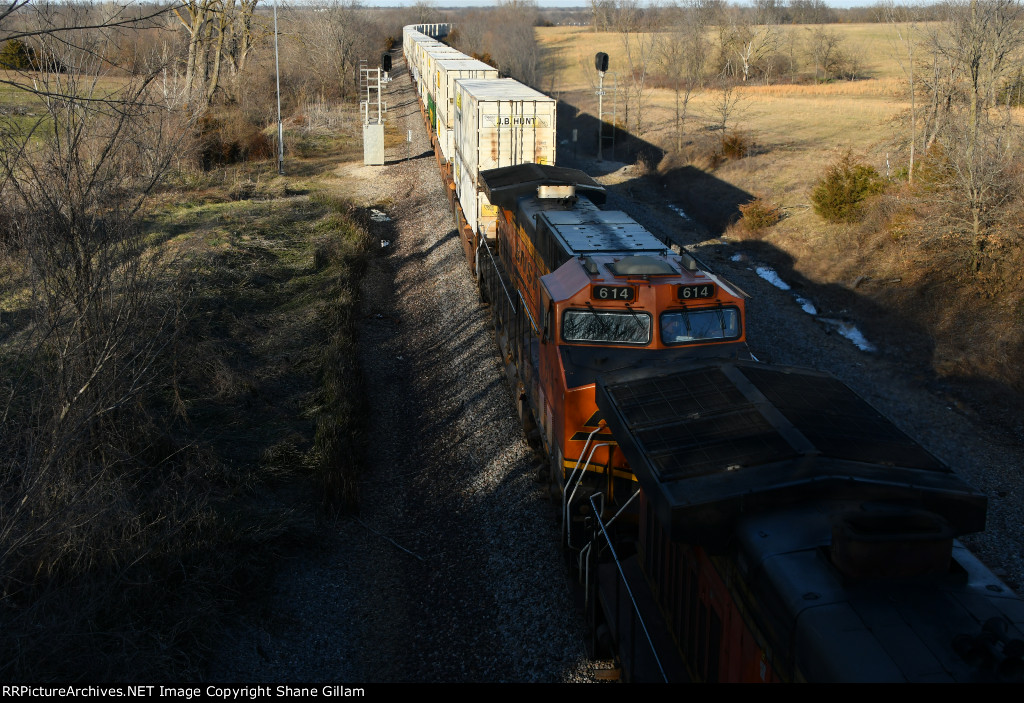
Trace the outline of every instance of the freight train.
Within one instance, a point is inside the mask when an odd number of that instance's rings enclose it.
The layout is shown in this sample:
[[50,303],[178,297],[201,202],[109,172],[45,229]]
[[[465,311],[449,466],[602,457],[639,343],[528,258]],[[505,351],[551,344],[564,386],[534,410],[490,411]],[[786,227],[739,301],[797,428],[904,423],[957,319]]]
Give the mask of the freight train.
[[563,543],[581,581],[593,652],[613,652],[622,677],[629,681],[701,682],[734,681],[1021,681],[1024,674],[1024,603],[956,540],[985,527],[986,499],[832,375],[759,363],[746,350],[744,293],[686,251],[673,248],[622,212],[604,210],[605,189],[582,171],[554,166],[555,116],[552,101],[522,85],[488,72],[434,38],[446,34],[447,25],[406,26],[403,44],[469,265],[493,313],[496,335],[525,425],[544,455],[543,477],[560,503]]

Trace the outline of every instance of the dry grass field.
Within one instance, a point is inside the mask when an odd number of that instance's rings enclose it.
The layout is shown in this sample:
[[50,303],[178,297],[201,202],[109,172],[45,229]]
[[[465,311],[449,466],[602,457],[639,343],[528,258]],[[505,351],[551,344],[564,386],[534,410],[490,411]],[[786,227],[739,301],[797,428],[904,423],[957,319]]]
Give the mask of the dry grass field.
[[[679,203],[697,202],[702,209],[715,199],[711,191],[700,191],[687,199],[687,191],[714,182],[781,207],[783,219],[773,227],[753,233],[729,221],[740,217],[733,203],[730,215],[712,216],[711,232],[746,241],[771,253],[810,285],[845,287],[854,301],[860,297],[881,304],[895,316],[910,315],[936,340],[930,357],[921,360],[937,378],[994,382],[994,387],[1024,389],[1024,377],[1019,370],[1024,341],[1018,325],[1006,325],[1006,313],[1019,320],[1024,309],[1024,288],[1011,263],[1021,258],[1020,247],[1004,231],[991,237],[982,264],[971,264],[965,249],[939,237],[926,222],[935,215],[908,203],[898,175],[906,172],[906,137],[901,134],[900,117],[910,108],[897,33],[891,24],[829,25],[826,30],[841,35],[841,51],[857,57],[860,79],[816,83],[806,46],[816,26],[783,27],[784,44],[791,41],[798,62],[796,80],[765,85],[760,81],[734,88],[735,106],[728,117],[727,132],[741,134],[750,149],[745,158],[721,158],[713,154],[718,144],[716,105],[723,93],[714,87],[695,91],[690,100],[681,153],[668,153],[655,174],[658,192],[675,193]],[[605,81],[606,91],[618,81],[621,96],[605,95],[606,120],[613,111],[620,126],[623,120],[622,84],[628,63],[621,34],[593,32],[584,27],[549,27],[536,30],[550,72],[542,88],[577,109],[577,114],[597,116],[595,51],[609,53],[611,70]],[[829,166],[847,151],[891,179],[884,202],[861,224],[829,224],[813,211],[810,194]],[[642,141],[674,152],[674,93],[663,88],[644,92]],[[875,333],[898,346],[900,332],[875,319]],[[957,290],[964,300],[942,300],[937,291]],[[922,41],[930,26],[917,26]]]
[[[713,175],[748,193],[777,204],[788,216],[768,235],[812,275],[830,281],[848,272],[826,270],[833,266],[817,259],[822,247],[843,249],[848,242],[831,235],[836,228],[821,221],[810,209],[810,192],[827,165],[848,148],[884,174],[905,165],[896,161],[894,117],[908,108],[902,72],[897,56],[897,38],[892,26],[881,24],[832,25],[827,28],[842,35],[842,49],[860,57],[865,80],[799,84],[743,85],[734,90],[737,101],[727,129],[742,132],[755,146],[750,157],[720,164]],[[597,113],[597,100],[590,85],[596,80],[592,56],[597,50],[608,52],[612,71],[627,64],[622,36],[615,33],[596,33],[581,27],[554,27],[537,29],[547,65],[557,69],[545,87],[590,115]],[[643,110],[645,124],[651,128],[642,135],[643,140],[669,149],[673,140],[674,93],[669,89],[648,90]],[[715,109],[721,93],[713,88],[695,91],[689,105],[685,141],[693,144],[709,134],[705,129],[716,122]],[[801,26],[783,29],[796,40],[798,54],[815,27]],[[610,100],[620,122],[624,107],[609,95],[604,102],[608,113]]]
[[[895,161],[893,118],[908,108],[893,28],[885,24],[833,25],[827,28],[842,35],[844,51],[859,54],[867,79],[814,84],[755,84],[740,86],[735,91],[737,103],[727,129],[743,132],[755,145],[754,156],[740,161],[724,163],[714,175],[745,191],[780,205],[790,216],[776,227],[776,236],[804,240],[808,224],[810,190],[826,166],[848,148],[886,174],[904,165]],[[547,65],[557,69],[546,88],[588,114],[597,114],[597,100],[590,85],[596,80],[592,55],[599,50],[609,54],[611,68],[627,65],[621,34],[592,32],[583,27],[537,29]],[[665,89],[648,90],[642,114],[649,129],[640,137],[656,145],[669,148],[673,138],[674,93]],[[717,119],[714,114],[721,92],[710,88],[694,92],[688,110],[687,141],[694,142]],[[815,27],[800,26],[784,29],[796,39],[798,53]],[[621,122],[624,106],[609,95],[605,102],[606,112],[613,108]],[[824,225],[812,215],[815,229]]]
[[[806,185],[820,174],[820,165],[832,159],[837,152],[851,147],[885,173],[885,155],[893,135],[891,119],[909,105],[904,99],[903,72],[896,57],[897,47],[894,29],[884,24],[859,25],[831,25],[828,29],[841,35],[843,50],[859,55],[866,80],[810,84],[747,85],[736,88],[737,106],[727,127],[748,133],[770,158],[760,160],[759,169],[744,168],[738,187],[772,198],[779,198],[783,206],[796,206],[806,202]],[[589,113],[597,113],[597,100],[593,93],[596,76],[593,66],[593,54],[598,51],[609,53],[611,74],[627,66],[622,35],[607,32],[595,33],[583,27],[538,28],[538,37],[545,54],[545,64],[555,69],[544,88]],[[645,90],[644,121],[651,129],[640,136],[654,144],[666,145],[671,141],[674,95],[669,89]],[[695,92],[691,99],[687,132],[698,132],[715,121],[715,104],[721,93],[711,88]],[[815,26],[786,27],[784,31],[795,38],[798,55]],[[604,109],[615,108],[620,121],[623,113],[622,100],[607,96]]]

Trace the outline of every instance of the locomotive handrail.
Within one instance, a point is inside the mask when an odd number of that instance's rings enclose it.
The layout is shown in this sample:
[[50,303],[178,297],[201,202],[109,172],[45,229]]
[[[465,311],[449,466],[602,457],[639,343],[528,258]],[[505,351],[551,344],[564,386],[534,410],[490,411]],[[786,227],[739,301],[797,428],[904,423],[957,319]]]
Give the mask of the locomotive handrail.
[[615,514],[606,524],[606,526],[610,526],[625,510],[630,504],[633,500],[639,496],[640,492],[639,488],[636,489],[632,495],[620,508]]
[[[610,443],[600,443],[593,446],[581,471],[579,468],[579,462],[567,482],[563,494],[563,524],[566,535],[566,545],[570,548],[574,548],[571,542],[571,531],[569,528],[569,510],[576,492],[580,485],[592,458],[594,453],[598,448],[610,446]],[[575,479],[576,484],[569,493],[569,487]],[[577,479],[576,475],[578,469],[580,474]],[[564,497],[568,494],[568,498]]]
[[[514,310],[516,306],[515,302],[501,279],[499,274],[497,278],[500,285],[511,308]],[[486,250],[491,261],[492,269],[496,275],[498,271],[497,264],[489,247],[485,239],[481,239],[481,244]]]
[[521,292],[517,291],[519,298],[522,302],[522,308],[526,313],[530,321],[532,330],[536,336],[539,336],[539,329],[537,325]]
[[588,499],[594,511],[596,522],[607,543],[608,548],[631,603],[636,617],[641,627],[663,681],[668,684],[668,678],[665,672],[645,622],[640,612],[639,607],[627,580],[622,566],[609,535],[606,530],[606,525],[602,522],[599,511],[594,502],[594,498],[598,493]]
[[[562,504],[561,508],[564,519],[567,519],[568,512],[566,498],[570,486],[575,479],[577,471],[586,453],[595,434],[599,432],[602,428],[600,424],[588,436],[571,474],[566,482],[562,495]],[[568,529],[566,526],[566,542],[569,546],[569,536]],[[585,475],[586,466],[584,466],[584,473]]]
[[[582,581],[584,585],[584,598],[585,604],[589,602],[590,580],[590,569],[589,556],[592,551],[593,543],[591,539],[581,550],[577,559],[577,567],[580,572]],[[640,490],[638,488],[630,498],[626,501],[609,521],[604,525],[609,528],[625,510],[640,494]],[[601,512],[604,513],[604,494],[599,492],[591,495],[590,499],[598,498],[601,502]]]

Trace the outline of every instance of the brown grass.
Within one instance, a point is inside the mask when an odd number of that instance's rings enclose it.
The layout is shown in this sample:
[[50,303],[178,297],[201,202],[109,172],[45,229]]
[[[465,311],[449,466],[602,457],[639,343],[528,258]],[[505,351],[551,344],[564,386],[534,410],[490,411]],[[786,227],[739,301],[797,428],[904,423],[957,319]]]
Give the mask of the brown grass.
[[[1008,217],[1003,231],[993,232],[981,257],[970,255],[967,241],[952,234],[938,212],[893,185],[891,193],[868,205],[864,223],[838,226],[823,222],[810,208],[810,192],[827,167],[847,150],[886,177],[906,167],[895,119],[910,107],[893,28],[884,24],[828,26],[845,37],[845,50],[858,53],[867,76],[866,80],[773,85],[742,84],[735,89],[740,100],[727,129],[749,134],[759,147],[745,158],[722,159],[707,128],[714,123],[715,90],[699,90],[692,96],[682,154],[668,153],[656,170],[685,208],[688,197],[704,210],[709,228],[741,238],[754,236],[792,260],[795,268],[812,283],[847,287],[852,304],[862,299],[872,311],[879,304],[887,313],[868,315],[865,325],[879,339],[890,340],[894,348],[911,349],[937,375],[985,382],[997,394],[1010,387],[1024,392],[1024,281],[1019,218]],[[593,53],[600,50],[609,53],[612,70],[622,70],[624,61],[620,36],[581,28],[538,28],[538,38],[559,73],[548,81],[556,92],[583,112],[595,116],[598,102],[593,94]],[[643,113],[650,130],[641,137],[669,149],[673,144],[673,94],[667,90],[651,90]],[[749,201],[751,192],[778,206],[787,216],[769,229],[750,230],[739,221],[739,205]],[[792,31],[808,35],[813,28],[795,27]],[[1024,110],[1017,108],[1014,117],[1024,123]]]

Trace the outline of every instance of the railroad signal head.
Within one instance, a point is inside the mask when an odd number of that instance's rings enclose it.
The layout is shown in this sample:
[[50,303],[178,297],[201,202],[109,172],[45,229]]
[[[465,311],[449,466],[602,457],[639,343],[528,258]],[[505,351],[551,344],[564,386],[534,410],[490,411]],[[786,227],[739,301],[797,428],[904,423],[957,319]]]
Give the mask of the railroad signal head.
[[603,73],[607,71],[608,69],[609,58],[607,53],[603,52],[598,52],[595,56],[595,67],[597,71]]
[[392,58],[390,53],[384,53],[381,57],[380,68],[385,72],[390,72],[392,68]]

